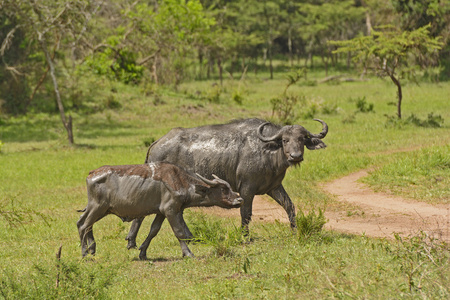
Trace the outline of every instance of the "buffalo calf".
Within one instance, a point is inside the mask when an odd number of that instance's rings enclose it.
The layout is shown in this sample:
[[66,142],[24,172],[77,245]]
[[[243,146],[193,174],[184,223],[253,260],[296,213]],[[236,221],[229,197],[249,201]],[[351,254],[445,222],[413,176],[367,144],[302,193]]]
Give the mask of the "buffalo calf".
[[146,251],[151,241],[158,233],[165,218],[167,218],[175,235],[179,240],[183,256],[193,256],[185,241],[191,236],[183,217],[183,210],[188,207],[211,206],[218,206],[224,208],[236,208],[241,206],[243,200],[237,193],[233,192],[229,184],[214,175],[214,180],[209,180],[197,174],[191,173],[173,164],[162,162],[153,162],[148,164],[134,165],[104,166],[90,172],[87,180],[88,203],[77,223],[82,249],[82,255],[95,254],[96,246],[92,228],[93,224],[109,214],[115,214],[124,221],[129,221],[152,214],[156,214],[148,236],[140,248],[140,259],[146,259]]

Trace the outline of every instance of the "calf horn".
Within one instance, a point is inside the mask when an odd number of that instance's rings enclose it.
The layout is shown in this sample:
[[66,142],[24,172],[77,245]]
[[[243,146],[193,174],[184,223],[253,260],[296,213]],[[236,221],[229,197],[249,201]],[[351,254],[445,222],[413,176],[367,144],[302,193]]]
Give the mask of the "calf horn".
[[196,174],[203,182],[212,187],[216,186],[219,183],[215,180],[210,180],[204,177],[197,173]]
[[270,137],[265,137],[262,135],[262,131],[264,127],[264,126],[270,124],[270,122],[265,122],[258,127],[257,134],[259,139],[264,142],[269,142],[280,139],[282,137],[283,129],[282,127],[275,135],[274,135]]
[[309,137],[321,139],[325,137],[327,135],[328,131],[328,126],[323,120],[317,119],[312,119],[321,123],[322,123],[323,128],[321,132],[318,134],[313,134],[308,131],[308,134],[311,136]]

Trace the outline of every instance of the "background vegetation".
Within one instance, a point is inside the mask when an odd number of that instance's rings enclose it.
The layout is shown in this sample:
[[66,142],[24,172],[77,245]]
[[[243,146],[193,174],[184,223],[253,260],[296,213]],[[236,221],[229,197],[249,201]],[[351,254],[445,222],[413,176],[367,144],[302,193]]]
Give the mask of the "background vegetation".
[[[172,298],[389,298],[393,297],[444,299],[450,296],[450,261],[448,245],[422,232],[394,240],[376,239],[321,230],[321,211],[348,209],[321,190],[320,184],[363,168],[375,169],[366,180],[377,189],[387,190],[416,200],[436,204],[448,204],[450,169],[448,53],[448,1],[244,1],[174,1],[1,1],[0,132],[0,298],[76,298],[115,299],[129,297]],[[317,117],[329,123],[328,149],[307,152],[302,167],[289,170],[284,183],[296,206],[308,221],[303,231],[294,236],[287,224],[253,222],[250,227],[252,242],[248,243],[239,232],[239,220],[214,217],[194,211],[186,211],[186,222],[202,241],[190,247],[197,259],[182,259],[177,241],[166,222],[148,250],[149,261],[139,261],[137,250],[127,251],[125,237],[130,226],[113,216],[100,220],[94,227],[98,248],[96,258],[82,261],[76,223],[87,200],[85,178],[89,171],[105,164],[143,163],[148,145],[174,127],[189,127],[257,116],[281,123],[299,123],[315,133],[321,128],[312,118]],[[392,82],[355,65],[346,53],[332,54],[336,47],[326,41],[349,39],[368,34],[368,28],[389,24],[409,33],[430,23],[428,38],[438,38],[442,45],[433,64],[423,67],[419,61],[406,59],[415,69],[414,83],[399,73],[403,89],[403,118],[396,116],[397,88]],[[143,241],[152,218],[146,218],[137,242]],[[69,116],[72,120],[73,146],[67,144]],[[54,257],[62,244],[61,257]]]

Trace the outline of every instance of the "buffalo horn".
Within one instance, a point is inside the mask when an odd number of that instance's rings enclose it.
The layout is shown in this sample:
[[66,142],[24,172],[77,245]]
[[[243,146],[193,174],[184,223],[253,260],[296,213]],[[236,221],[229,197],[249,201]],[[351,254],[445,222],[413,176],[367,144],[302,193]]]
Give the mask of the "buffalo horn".
[[313,134],[308,131],[311,137],[320,139],[324,138],[327,134],[328,130],[328,125],[322,120],[318,119],[314,119],[314,120],[319,122],[322,123],[323,128],[321,132],[318,134]]
[[196,174],[203,182],[212,187],[217,185],[219,183],[215,180],[210,180],[204,177],[197,173]]
[[274,135],[270,137],[265,137],[262,135],[262,131],[265,125],[270,124],[270,122],[268,122],[261,124],[258,128],[257,133],[260,140],[264,142],[269,142],[277,140],[281,138],[282,137],[283,129],[281,129]]

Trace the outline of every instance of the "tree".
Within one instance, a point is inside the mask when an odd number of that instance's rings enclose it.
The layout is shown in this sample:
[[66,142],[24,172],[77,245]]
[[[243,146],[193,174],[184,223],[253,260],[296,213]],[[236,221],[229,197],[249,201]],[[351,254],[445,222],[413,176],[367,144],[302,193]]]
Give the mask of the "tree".
[[[43,1],[29,0],[6,0],[2,2],[3,12],[11,19],[15,21],[15,26],[11,29],[2,42],[2,57],[10,49],[9,45],[13,44],[14,34],[16,30],[20,30],[28,44],[29,50],[36,57],[41,56],[43,61],[47,68],[37,85],[38,88],[49,71],[55,95],[57,105],[63,125],[68,135],[68,141],[72,145],[74,141],[71,116],[67,117],[61,97],[60,90],[58,83],[58,76],[55,52],[63,45],[69,47],[75,45],[77,41],[86,29],[87,23],[90,18],[91,7],[96,5],[91,5],[89,1],[80,0],[62,1],[57,1],[49,0]],[[26,76],[22,72],[21,76]],[[53,45],[53,51],[50,50]]]
[[127,25],[129,34],[124,38],[122,43],[135,50],[141,58],[141,62],[152,62],[152,72],[154,83],[175,83],[175,86],[181,81],[185,67],[195,51],[199,46],[207,42],[210,31],[210,27],[215,24],[215,20],[206,15],[199,0],[193,0],[189,1],[181,0],[166,0],[164,1],[153,1],[152,5],[144,3],[138,3],[128,11],[124,13],[124,17],[130,22]]
[[302,17],[301,35],[305,41],[308,41],[308,50],[311,57],[311,66],[312,64],[312,56],[314,52],[320,55],[325,67],[326,74],[328,74],[328,61],[332,50],[328,41],[333,40],[345,40],[353,37],[361,30],[361,26],[364,15],[364,9],[355,5],[354,1],[332,1],[321,3],[311,3],[300,6]]
[[397,88],[397,115],[401,120],[402,114],[401,110],[402,98],[402,89],[401,80],[405,78],[415,79],[417,68],[426,68],[437,61],[437,52],[443,45],[440,37],[430,37],[429,30],[428,25],[413,31],[403,31],[391,26],[387,26],[381,27],[377,30],[373,30],[370,36],[362,36],[346,41],[334,41],[331,43],[339,47],[334,53],[346,53],[350,52],[354,54],[354,60],[361,66],[381,77],[389,77]]

